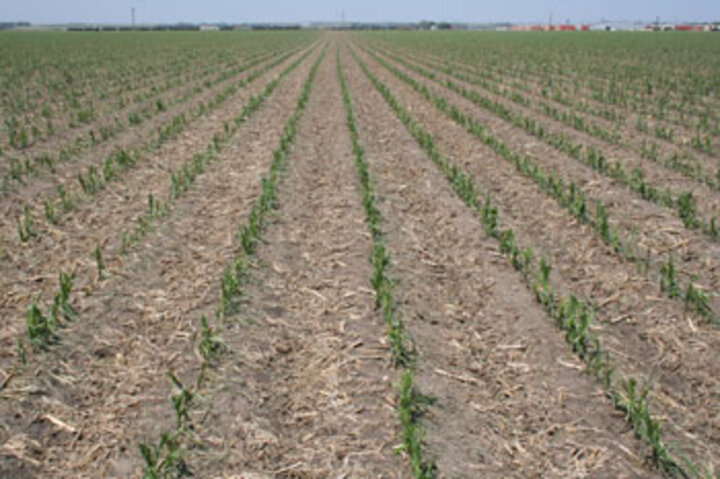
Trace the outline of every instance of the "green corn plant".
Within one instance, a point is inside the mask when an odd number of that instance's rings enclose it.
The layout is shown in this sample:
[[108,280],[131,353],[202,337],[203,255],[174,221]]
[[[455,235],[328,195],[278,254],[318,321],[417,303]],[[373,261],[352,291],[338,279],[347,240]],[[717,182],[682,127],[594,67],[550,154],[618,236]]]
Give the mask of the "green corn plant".
[[61,185],[57,187],[57,195],[59,199],[61,208],[65,212],[71,211],[74,205],[68,194]]
[[38,305],[36,298],[26,312],[26,326],[29,339],[36,347],[43,347],[51,342],[53,335],[52,326],[49,319],[43,314]]
[[116,164],[122,168],[128,168],[135,165],[136,161],[131,154],[126,151],[122,149],[115,153],[113,157]]
[[516,250],[515,239],[514,231],[509,229],[500,233],[500,237],[499,240],[500,244],[499,248],[501,253],[505,255],[509,255],[513,254]]
[[529,278],[532,272],[533,256],[533,250],[529,246],[521,251],[521,259],[522,265],[521,269],[526,280]]
[[681,296],[680,288],[677,282],[673,258],[670,257],[669,261],[661,265],[660,272],[660,286],[661,290],[667,293],[670,298],[677,298]]
[[104,182],[110,182],[115,176],[115,172],[113,168],[113,157],[108,157],[103,161],[102,168],[102,177]]
[[589,328],[592,318],[591,312],[585,306],[580,306],[573,310],[573,314],[567,318],[565,322],[566,340],[571,346],[573,350],[581,359],[586,360],[588,359],[590,351],[589,349],[591,342],[589,335]]
[[221,280],[221,311],[223,315],[225,315],[231,312],[233,308],[233,299],[239,286],[235,272],[233,268],[227,267]]
[[23,214],[22,219],[17,219],[17,229],[21,242],[27,242],[32,238],[38,236],[34,229],[32,219],[29,208],[26,205],[23,209]]
[[376,308],[380,307],[381,296],[380,292],[383,292],[387,287],[386,271],[389,265],[389,258],[383,244],[378,242],[373,245],[371,260],[371,263],[373,267],[373,271],[371,279],[371,283],[376,292],[375,303]]
[[170,172],[171,190],[171,196],[173,199],[177,198],[180,194],[182,190],[182,180],[179,173],[175,172]]
[[609,217],[607,213],[603,204],[599,202],[596,204],[595,223],[595,227],[598,231],[605,242],[609,244],[611,240],[611,231],[609,223]]
[[59,276],[59,292],[56,294],[53,309],[55,317],[61,316],[67,321],[75,321],[78,316],[76,312],[69,303],[71,291],[72,291],[74,280],[74,274],[60,273]]
[[162,432],[158,444],[139,444],[140,452],[145,462],[145,467],[143,473],[143,479],[176,479],[184,477],[192,477],[193,475],[182,455],[182,451],[180,445],[180,434],[176,432],[174,433]]
[[692,192],[687,192],[680,195],[677,199],[678,213],[686,227],[693,228],[698,227],[699,222],[696,216],[697,214],[695,203]]
[[489,196],[485,198],[485,202],[482,211],[482,219],[484,228],[489,235],[494,236],[497,234],[498,220],[498,208],[491,205]]
[[218,336],[208,324],[206,316],[202,314],[201,319],[201,323],[200,342],[198,347],[201,357],[207,362],[211,363],[215,361],[224,348],[224,345]]
[[171,402],[176,415],[176,430],[181,431],[193,428],[189,414],[189,410],[190,404],[193,398],[193,394],[182,383],[173,372],[169,372],[168,376],[179,391],[175,394],[171,395]]
[[692,281],[690,281],[687,286],[684,298],[686,305],[704,318],[712,318],[712,309],[710,306],[707,294],[693,285]]
[[437,477],[437,470],[434,462],[423,460],[422,452],[424,435],[423,429],[419,422],[420,418],[428,406],[434,403],[432,399],[419,393],[413,385],[413,375],[411,370],[405,370],[401,377],[399,391],[399,412],[403,433],[403,445],[399,448],[409,456],[414,479],[432,479]]
[[626,418],[638,435],[642,435],[642,430],[643,420],[646,414],[647,408],[647,400],[648,388],[644,384],[639,390],[636,378],[630,378],[622,382],[625,396],[624,398],[625,402],[624,406],[626,414]]
[[46,199],[44,202],[44,214],[47,221],[52,224],[56,224],[58,219],[54,204],[51,200]]

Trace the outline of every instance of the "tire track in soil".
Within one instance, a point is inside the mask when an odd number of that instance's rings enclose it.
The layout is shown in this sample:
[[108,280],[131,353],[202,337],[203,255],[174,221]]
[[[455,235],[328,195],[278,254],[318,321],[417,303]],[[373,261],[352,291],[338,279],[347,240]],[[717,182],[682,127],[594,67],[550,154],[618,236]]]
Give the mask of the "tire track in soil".
[[388,224],[388,246],[395,261],[393,275],[398,281],[396,293],[408,332],[413,336],[421,357],[415,380],[422,392],[438,398],[425,420],[429,458],[436,459],[442,477],[566,477],[570,476],[615,477],[654,477],[642,465],[641,448],[601,392],[567,348],[562,338],[507,263],[501,258],[491,240],[485,239],[480,225],[451,190],[353,61],[345,67],[355,102],[359,130],[375,182],[380,209]]
[[[660,258],[664,262],[668,261],[670,251],[676,260],[676,266],[683,279],[696,278],[695,284],[707,292],[720,290],[720,244],[699,230],[686,228],[675,210],[662,207],[642,198],[614,180],[556,150],[549,145],[479,107],[452,91],[426,79],[394,62],[396,67],[430,89],[446,98],[462,112],[477,121],[514,150],[526,154],[547,170],[557,171],[566,182],[575,181],[587,194],[591,204],[593,199],[601,200],[605,205],[612,227],[618,227],[625,238],[634,238],[637,244],[652,251],[655,264]],[[363,57],[373,65],[382,77],[400,85],[399,80],[363,52]],[[704,189],[698,185],[687,185],[695,194],[699,213],[704,209],[703,204],[709,204],[709,196],[696,194]],[[711,297],[710,302],[714,309],[720,309],[720,299]],[[662,170],[653,164],[652,171]],[[402,89],[411,89],[403,84]],[[709,195],[713,192],[705,191]]]
[[[245,88],[219,110],[211,113],[192,128],[185,131],[175,140],[169,142],[128,172],[123,180],[109,183],[101,194],[84,203],[68,214],[63,223],[53,228],[32,243],[20,244],[13,254],[12,260],[4,262],[0,269],[3,275],[3,298],[0,304],[2,317],[13,318],[3,327],[0,339],[3,351],[0,355],[0,367],[7,367],[7,361],[15,361],[15,341],[24,329],[24,314],[32,299],[40,294],[47,300],[57,288],[56,276],[59,271],[77,270],[76,291],[93,290],[92,279],[96,274],[92,250],[99,244],[110,269],[121,269],[125,260],[119,256],[122,233],[135,223],[137,217],[147,211],[148,194],[153,193],[154,197],[165,201],[169,196],[169,172],[177,169],[197,151],[202,150],[212,141],[213,135],[221,132],[223,123],[231,120],[239,113],[250,97],[261,92],[267,83],[298,57],[294,57],[263,75]],[[279,85],[267,102],[275,101],[287,87],[301,81],[311,65],[309,57]]]
[[[138,477],[142,460],[137,450],[138,443],[169,429],[174,420],[168,399],[169,381],[165,373],[170,369],[177,371],[181,379],[196,377],[198,362],[193,353],[193,339],[201,313],[212,314],[219,294],[219,277],[234,252],[235,227],[246,218],[260,190],[260,179],[265,174],[282,131],[284,119],[293,108],[313,60],[318,55],[317,51],[284,81],[262,109],[243,125],[206,173],[198,177],[194,187],[183,196],[171,214],[146,240],[143,249],[135,253],[126,268],[101,284],[98,293],[80,300],[77,308],[81,319],[63,332],[63,342],[44,355],[25,376],[15,379],[0,397],[0,417],[7,427],[0,431],[0,451],[6,452],[8,444],[30,461],[4,456],[0,466],[0,477],[18,478],[39,477],[71,478],[90,473],[96,477]],[[43,418],[43,414],[59,419],[76,430],[73,434]],[[38,467],[27,467],[32,460],[38,461]]]
[[622,371],[632,376],[648,378],[651,386],[652,408],[664,416],[664,430],[681,444],[694,446],[690,456],[701,464],[713,463],[720,447],[719,425],[720,417],[720,384],[717,372],[720,368],[716,352],[720,346],[720,335],[714,327],[694,324],[698,319],[687,312],[681,302],[663,298],[657,284],[638,272],[636,266],[618,257],[601,241],[590,227],[578,223],[573,216],[520,174],[514,168],[376,63],[369,63],[377,76],[392,89],[394,95],[433,136],[440,151],[447,155],[472,175],[481,190],[490,192],[501,211],[499,229],[511,228],[515,231],[520,249],[530,246],[539,254],[549,259],[554,268],[551,281],[560,291],[571,292],[598,305],[596,331]]
[[390,352],[384,340],[384,324],[373,308],[373,293],[370,287],[370,242],[361,205],[361,193],[355,177],[353,159],[333,56],[328,54],[320,67],[279,192],[277,218],[268,227],[258,254],[258,267],[252,271],[242,316],[248,319],[222,335],[232,354],[220,372],[222,390],[215,397],[211,422],[227,456],[204,473],[205,477],[218,477],[222,473],[234,473],[233,477],[364,477],[409,478],[401,461],[393,452],[397,440]]

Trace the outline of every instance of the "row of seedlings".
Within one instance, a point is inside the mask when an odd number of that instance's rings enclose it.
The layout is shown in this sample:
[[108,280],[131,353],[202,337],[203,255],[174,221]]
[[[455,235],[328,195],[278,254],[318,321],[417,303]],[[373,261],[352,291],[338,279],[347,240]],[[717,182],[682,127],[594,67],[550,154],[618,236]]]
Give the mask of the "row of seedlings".
[[179,168],[169,174],[169,197],[165,202],[155,199],[153,195],[149,194],[147,211],[138,217],[136,225],[129,231],[124,232],[122,236],[121,251],[125,252],[145,236],[152,228],[153,221],[167,215],[172,202],[183,195],[210,163],[215,160],[226,144],[243,124],[263,105],[265,101],[274,91],[280,83],[284,79],[302,63],[312,51],[312,50],[296,60],[265,86],[262,92],[250,98],[239,114],[230,122],[226,122],[223,126],[222,133],[214,135],[212,143],[207,146],[204,151],[197,152]]
[[[627,150],[629,145],[622,145],[620,135],[584,118],[573,111],[565,111],[539,100],[535,104],[518,92],[518,87],[513,84],[513,89],[495,81],[489,81],[480,73],[467,67],[453,66],[447,63],[442,65],[425,59],[419,59],[409,54],[404,56],[429,69],[425,71],[432,76],[434,70],[502,97],[522,106],[533,110],[552,119],[565,124],[576,130],[590,135],[612,144],[620,145]],[[675,171],[692,180],[716,190],[720,190],[720,167],[713,173],[706,172],[699,160],[686,152],[681,155],[676,150],[661,158],[657,142],[648,142],[644,139],[639,151],[641,157],[649,160],[667,169]],[[402,57],[382,49],[383,54],[418,72],[419,70]],[[711,154],[710,146],[700,143],[699,137],[693,137],[691,143],[693,147],[703,149],[705,153]],[[647,128],[638,116],[636,130],[648,134]],[[574,110],[573,106],[564,101],[563,105]],[[665,130],[656,125],[656,137],[658,129]]]
[[[548,103],[538,100],[534,110],[544,115],[566,124],[575,129],[614,144],[619,144],[621,139],[618,133],[613,132],[576,114],[575,109],[615,124],[624,122],[625,118],[618,115],[612,110],[599,110],[583,102],[577,102],[555,89],[552,95],[543,87],[538,96],[569,108],[572,112],[562,111]],[[474,85],[526,107],[532,107],[532,102],[517,91],[522,91],[531,96],[537,95],[527,86],[518,81],[508,82],[485,71],[479,71],[464,64],[452,63],[445,59],[441,65],[439,60],[408,54],[404,55],[431,69],[442,72],[464,82]],[[676,152],[664,159],[654,158],[655,161],[668,168],[679,171],[689,177],[701,182],[705,182],[712,187],[716,187],[717,183],[715,178],[703,173],[697,159],[686,153],[681,158]],[[662,126],[656,122],[652,131],[639,115],[636,121],[635,130],[646,135],[654,134],[655,138],[666,141],[678,148],[686,147],[684,143],[675,138],[671,128]],[[690,140],[691,147],[705,154],[713,155],[711,136],[701,137],[699,130]],[[651,147],[657,153],[658,144],[652,141]],[[646,147],[644,142],[643,153]],[[693,164],[688,164],[686,160]]]
[[[202,152],[197,153],[179,169],[170,174],[170,197],[166,202],[156,199],[152,193],[148,195],[148,210],[138,217],[136,226],[129,232],[123,233],[121,251],[125,252],[151,230],[152,222],[169,214],[171,203],[185,192],[194,182],[197,176],[203,173],[207,165],[218,157],[217,155],[234,134],[261,106],[283,80],[311,54],[313,49],[297,59],[268,84],[260,94],[252,97],[232,123],[225,123],[222,134],[214,136],[213,142]],[[54,331],[59,323],[56,314],[43,315],[36,298],[26,312],[26,327],[28,336],[32,344],[43,346],[57,339]],[[61,288],[63,301],[59,304],[64,312],[68,310],[67,302],[72,284],[72,276],[61,275]],[[93,252],[97,268],[98,280],[104,279],[104,261],[101,249],[98,244]],[[19,353],[22,363],[26,362],[26,356],[23,344],[18,342]]]
[[112,138],[129,128],[138,126],[149,119],[167,110],[171,107],[183,104],[201,92],[214,86],[233,76],[239,75],[279,54],[270,54],[257,54],[252,56],[244,63],[219,74],[212,80],[198,81],[195,87],[189,89],[182,95],[170,101],[158,99],[142,108],[128,113],[126,124],[115,117],[113,123],[97,126],[97,134],[94,129],[89,131],[87,136],[79,136],[68,146],[60,149],[57,154],[52,156],[47,152],[38,155],[31,159],[19,160],[15,158],[8,158],[8,170],[3,175],[0,193],[7,193],[10,188],[10,181],[20,185],[24,185],[26,176],[37,176],[42,168],[52,173],[58,163],[71,161],[83,152]]
[[[38,100],[35,106],[35,112],[26,111],[22,116],[36,120],[32,125],[22,125],[13,114],[5,121],[5,135],[11,148],[21,150],[37,144],[33,141],[43,136],[48,139],[54,136],[57,131],[52,119],[65,112],[69,113],[67,129],[61,131],[68,134],[73,129],[90,123],[98,117],[95,108],[96,101],[100,102],[100,106],[106,116],[114,115],[116,120],[114,125],[101,126],[98,132],[101,136],[119,126],[117,115],[130,104],[149,103],[144,108],[128,114],[129,126],[147,114],[152,114],[153,102],[162,101],[163,95],[189,83],[210,86],[232,75],[232,70],[237,69],[237,60],[226,51],[216,49],[212,55],[200,56],[193,54],[188,58],[176,58],[169,67],[159,73],[148,68],[137,67],[136,62],[119,63],[114,60],[113,65],[128,67],[125,74],[112,74],[105,78],[90,79],[85,73],[96,70],[85,68],[82,77],[84,83],[97,93],[97,86],[102,86],[99,94],[81,104],[74,89],[67,83],[55,83],[63,98],[56,98],[49,103],[47,94],[34,92]],[[240,55],[240,60],[250,59],[268,51],[278,45],[261,44],[253,47],[251,52]],[[80,65],[74,64],[69,69],[64,65],[63,76],[72,80]],[[198,72],[192,72],[187,69],[188,62],[203,68]],[[26,88],[24,98],[18,102],[27,104],[29,93]],[[37,123],[44,122],[45,136]],[[33,82],[42,85],[42,80]],[[138,77],[133,81],[129,76]],[[44,69],[35,67],[35,71]],[[90,132],[91,140],[95,136]],[[25,86],[28,81],[21,81]],[[14,84],[9,80],[8,85]]]
[[[238,91],[288,59],[295,52],[290,52],[255,71],[237,83],[230,86],[215,96],[207,105],[202,103],[188,116],[184,114],[174,116],[170,121],[156,130],[156,134],[149,143],[130,150],[121,149],[105,158],[100,167],[90,165],[85,172],[77,173],[77,181],[80,187],[77,191],[67,189],[61,185],[57,188],[56,199],[44,199],[43,204],[43,214],[41,218],[33,217],[26,205],[22,217],[18,218],[18,236],[24,242],[38,235],[34,225],[43,219],[48,223],[57,225],[63,214],[70,212],[82,201],[100,192],[110,182],[117,179],[145,158],[146,154],[158,149],[166,142],[180,134],[189,125],[205,114],[217,108]],[[301,57],[306,58],[312,50],[308,50]]]
[[[720,190],[720,169],[714,172],[707,172],[699,159],[686,152],[679,154],[676,150],[661,158],[657,141],[648,141],[644,139],[639,152],[641,157],[649,160],[667,169],[675,171],[692,180],[716,190]],[[480,73],[467,67],[455,67],[447,65],[442,66],[423,61],[422,64],[432,69],[440,71],[452,77],[509,99],[514,102],[526,107],[531,107],[531,102],[515,91],[511,92],[508,88],[500,88],[494,83],[487,82]],[[538,105],[534,109],[540,113],[553,119],[564,123],[579,131],[586,133],[611,143],[619,143],[619,136],[593,123],[589,123],[577,114],[561,111],[549,104],[538,100]],[[690,140],[690,146],[709,155],[713,154],[709,136],[703,142],[697,132]],[[665,128],[656,124],[654,130],[656,138],[672,141],[672,134]],[[649,134],[649,128],[638,115],[635,130],[641,133]],[[577,105],[562,97],[558,98],[553,97],[554,101],[572,109],[576,109]],[[593,114],[592,108],[579,109]],[[618,119],[614,117],[606,120],[616,123]],[[673,144],[678,148],[683,148],[684,144]],[[547,92],[543,89],[543,97],[547,98]],[[465,73],[461,72],[459,68],[465,69]],[[513,85],[514,89],[519,89],[517,85]]]
[[[566,184],[556,172],[546,170],[528,156],[514,151],[471,117],[463,113],[444,98],[434,93],[424,85],[391,66],[386,64],[393,73],[474,136],[504,159],[516,167],[518,171],[538,185],[540,189],[554,199],[580,221],[591,226],[596,233],[615,253],[636,264],[649,274],[653,263],[650,256],[650,250],[640,251],[637,245],[622,236],[616,228],[611,227],[606,205],[599,200],[593,200],[594,210],[590,205],[586,194],[580,186],[573,182]],[[672,256],[668,260],[659,262],[658,271],[660,288],[670,298],[683,300],[687,307],[709,322],[714,323],[718,322],[718,315],[711,307],[708,294],[690,280],[684,285],[680,284],[672,265]],[[666,282],[672,284],[672,288],[665,287]]]
[[[225,271],[221,280],[221,294],[216,312],[216,319],[223,321],[233,313],[237,297],[241,292],[241,284],[247,277],[250,257],[254,255],[269,213],[274,206],[278,184],[297,131],[297,125],[306,106],[318,68],[325,55],[325,48],[312,67],[292,115],[285,124],[279,147],[273,153],[273,159],[269,168],[268,176],[261,180],[262,189],[250,213],[247,224],[241,227],[238,235],[239,251]],[[176,418],[175,429],[161,433],[157,442],[143,443],[138,446],[145,463],[143,479],[167,479],[193,475],[184,452],[197,442],[193,440],[196,432],[190,416],[194,400],[198,393],[186,387],[172,371],[169,375],[176,391],[171,397],[171,402]],[[207,368],[215,364],[226,347],[217,332],[209,325],[206,316],[200,318],[200,337],[197,349],[202,359],[196,384],[196,389],[200,388],[204,381]]]
[[[708,218],[699,217],[696,201],[691,190],[674,195],[667,188],[663,191],[647,182],[645,171],[636,166],[629,173],[620,160],[610,161],[602,150],[576,142],[568,134],[557,132],[550,132],[541,124],[534,119],[512,111],[500,102],[492,100],[474,90],[468,89],[448,79],[442,80],[433,73],[415,65],[405,64],[410,69],[440,84],[486,110],[543,141],[557,150],[582,163],[603,175],[616,181],[644,199],[663,207],[673,210],[687,228],[698,229],[714,240],[720,240],[720,225],[715,215]],[[412,80],[409,76],[374,53],[366,50],[384,66],[399,77]]]
[[648,386],[631,377],[624,377],[614,364],[612,357],[593,332],[593,308],[573,295],[565,296],[552,288],[549,280],[553,265],[543,258],[537,259],[531,248],[519,249],[514,231],[510,229],[501,231],[498,227],[499,211],[488,194],[481,195],[472,178],[439,152],[431,135],[416,122],[389,90],[367,67],[358,56],[354,57],[365,74],[419,145],[445,177],[455,192],[477,216],[487,234],[498,242],[500,252],[522,276],[526,285],[532,289],[536,298],[559,329],[565,332],[566,341],[573,351],[586,365],[588,371],[598,378],[614,407],[623,412],[627,423],[635,430],[635,435],[649,447],[653,464],[662,472],[669,476],[681,478],[702,477],[697,467],[685,460],[681,460],[663,439],[660,421],[651,413]]
[[367,163],[356,126],[350,93],[343,74],[340,53],[338,49],[336,63],[346,114],[346,121],[350,135],[357,174],[363,196],[362,201],[372,242],[372,251],[370,259],[373,268],[371,282],[375,292],[375,307],[380,310],[385,322],[394,365],[403,369],[399,382],[397,407],[402,429],[402,449],[408,456],[414,479],[426,479],[436,477],[436,468],[434,462],[424,457],[424,429],[421,423],[422,414],[432,401],[414,386],[413,379],[417,356],[409,340],[393,294],[394,281],[390,278],[388,271],[391,265],[391,260],[385,245],[384,234],[381,227],[383,217],[375,205],[375,196]]

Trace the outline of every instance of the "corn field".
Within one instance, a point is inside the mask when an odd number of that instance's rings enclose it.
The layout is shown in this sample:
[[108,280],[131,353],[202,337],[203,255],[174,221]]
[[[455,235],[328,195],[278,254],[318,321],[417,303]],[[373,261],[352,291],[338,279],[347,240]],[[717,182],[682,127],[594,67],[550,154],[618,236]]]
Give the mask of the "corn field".
[[720,459],[720,36],[688,33],[300,32],[159,33],[0,33],[0,176],[2,287],[0,352],[0,478],[323,478],[626,477],[717,478]]

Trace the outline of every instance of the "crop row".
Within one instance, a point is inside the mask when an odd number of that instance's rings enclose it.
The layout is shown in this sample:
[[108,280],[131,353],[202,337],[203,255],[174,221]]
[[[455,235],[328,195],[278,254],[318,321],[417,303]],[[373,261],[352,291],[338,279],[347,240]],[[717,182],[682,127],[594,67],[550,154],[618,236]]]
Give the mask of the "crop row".
[[[426,87],[379,58],[374,57],[436,107],[511,164],[522,174],[537,184],[540,189],[555,200],[579,220],[591,226],[603,241],[616,253],[630,261],[639,264],[648,273],[652,264],[657,273],[659,286],[670,298],[682,300],[697,313],[713,323],[718,320],[717,314],[711,307],[707,293],[693,284],[692,279],[683,285],[675,273],[672,256],[668,255],[668,259],[653,262],[649,250],[642,251],[634,242],[622,235],[618,229],[611,226],[608,206],[599,200],[589,200],[582,187],[573,182],[565,183],[556,172],[546,170],[530,157],[517,152],[496,137],[471,117],[464,114],[442,97],[432,92]],[[692,208],[691,202],[685,208]]]
[[[670,170],[676,171],[686,177],[715,190],[720,190],[720,168],[709,158],[701,159],[684,150],[681,141],[672,143],[678,147],[659,146],[658,142],[637,133],[649,134],[647,124],[638,116],[635,130],[618,133],[619,127],[611,130],[576,113],[576,108],[560,108],[540,99],[536,99],[534,93],[522,94],[517,91],[525,91],[515,83],[510,87],[500,81],[486,79],[486,73],[463,65],[451,64],[446,61],[441,64],[437,59],[433,61],[416,55],[406,54],[402,56],[394,55],[385,50],[383,54],[420,73],[417,67],[411,64],[407,58],[423,67],[424,73],[435,76],[437,71],[465,83],[478,87],[494,95],[505,98],[523,108],[528,108],[544,116],[569,126],[578,131],[638,155]],[[709,136],[702,140],[697,133],[691,140],[690,144],[694,148],[708,155],[713,154]],[[656,137],[672,142],[672,133],[656,124],[653,130]],[[574,106],[566,101],[561,103],[563,107]],[[540,98],[546,98],[548,93],[544,92]],[[642,137],[641,143],[638,137]]]
[[[514,35],[510,38],[499,39],[476,34],[444,35],[430,40],[411,35],[393,36],[389,43],[400,44],[415,50],[430,52],[436,57],[451,58],[459,62],[476,66],[480,63],[484,72],[502,82],[534,86],[535,91],[544,91],[548,97],[566,100],[574,98],[596,110],[607,111],[620,122],[629,114],[647,117],[652,115],[654,123],[673,122],[688,131],[717,136],[717,114],[710,105],[717,102],[717,85],[713,80],[711,63],[714,38],[686,37],[641,38],[636,34],[623,34],[614,38],[594,36],[575,37],[568,43],[569,37],[549,35],[541,38],[531,35]],[[667,81],[663,80],[659,70],[675,63],[676,69]],[[687,61],[690,56],[695,57],[701,68],[676,67],[679,63]],[[682,96],[676,93],[680,87],[678,80],[690,79],[694,79]],[[612,48],[622,48],[622,55]],[[623,63],[613,63],[621,58]],[[662,59],[656,56],[662,51]]]
[[[285,124],[279,146],[273,153],[273,157],[267,176],[261,180],[261,192],[250,212],[247,224],[240,227],[238,234],[238,253],[226,269],[221,280],[221,296],[218,301],[217,320],[226,321],[232,312],[230,308],[233,303],[233,298],[241,293],[241,284],[247,277],[250,257],[254,254],[269,213],[274,206],[278,185],[287,162],[289,150],[295,138],[298,123],[306,106],[318,68],[325,55],[325,48],[313,65],[297,102],[295,110]],[[175,428],[161,433],[157,442],[141,443],[139,449],[145,462],[144,475],[145,479],[167,479],[192,473],[185,454],[188,450],[195,447],[198,442],[194,439],[198,432],[191,420],[190,411],[195,406],[193,402],[196,392],[188,388],[171,372],[169,376],[175,387],[175,393],[170,398],[176,420]],[[209,326],[207,318],[203,316],[200,320],[200,336],[198,347],[203,361],[196,382],[196,389],[200,388],[204,381],[206,368],[213,366],[219,359],[225,348],[217,329]]]
[[551,286],[550,277],[552,266],[545,258],[538,258],[531,247],[521,250],[517,247],[518,238],[512,229],[501,230],[497,227],[500,212],[488,193],[481,193],[471,178],[438,150],[431,135],[416,122],[389,90],[368,68],[356,53],[355,58],[366,75],[413,137],[446,178],[459,197],[476,213],[486,233],[497,241],[499,250],[521,274],[525,282],[533,291],[537,299],[557,326],[565,332],[567,342],[575,354],[586,363],[588,368],[601,382],[615,407],[625,413],[626,419],[635,431],[637,436],[651,447],[653,461],[661,470],[677,477],[693,477],[692,467],[686,465],[662,439],[660,423],[651,412],[649,402],[649,388],[633,377],[624,377],[618,369],[611,356],[593,332],[593,308],[573,295],[564,296]]
[[[141,38],[134,36],[94,38],[89,49],[87,44],[78,45],[76,36],[36,35],[31,39],[23,39],[19,36],[6,35],[4,75],[5,124],[0,125],[8,137],[24,135],[28,141],[33,130],[44,129],[48,124],[52,125],[56,118],[66,116],[71,127],[82,125],[95,118],[98,107],[107,113],[122,108],[131,101],[137,103],[174,84],[172,78],[181,77],[191,80],[198,78],[198,71],[188,72],[187,65],[193,65],[208,73],[215,72],[224,64],[234,64],[237,57],[246,57],[248,53],[278,47],[282,49],[291,48],[297,39],[291,35],[268,36],[264,34],[246,35],[241,34],[209,40],[179,35],[172,38],[172,42],[162,35],[148,37],[133,48],[126,48]],[[25,50],[29,42],[39,42],[38,48]],[[47,53],[61,46],[54,56]],[[20,148],[27,146],[27,142],[15,145]],[[58,128],[56,124],[51,127],[54,133]]]
[[[218,154],[234,134],[262,105],[284,78],[300,65],[315,49],[311,49],[297,59],[266,85],[261,93],[250,98],[238,116],[224,125],[222,134],[216,134],[205,150],[197,152],[179,170],[171,172],[168,184],[169,197],[164,201],[156,198],[152,193],[148,193],[148,210],[138,217],[136,226],[122,234],[122,251],[125,251],[142,238],[152,227],[154,221],[166,216],[170,211],[173,202],[184,193],[210,162],[216,159]],[[58,316],[52,312],[57,309],[57,295],[49,315],[44,315],[38,304],[38,299],[34,300],[27,310],[27,332],[31,343],[42,348],[58,339],[55,333],[59,322],[54,319]],[[101,248],[97,245],[93,253],[96,262],[99,280],[104,278],[104,261]],[[62,293],[60,305],[67,305],[72,282],[71,280],[68,287],[61,288]],[[25,350],[22,342],[19,343],[20,357],[25,361]],[[62,274],[61,278],[66,277],[73,278]]]
[[158,99],[142,108],[128,113],[126,121],[118,120],[116,116],[111,124],[97,126],[97,133],[92,129],[71,140],[66,146],[57,148],[51,153],[47,152],[38,154],[33,157],[7,158],[7,169],[4,173],[1,191],[6,192],[14,182],[22,187],[28,175],[37,176],[42,169],[53,172],[57,164],[72,161],[79,157],[82,153],[102,144],[131,128],[135,128],[157,115],[165,113],[185,103],[204,91],[210,89],[271,59],[279,53],[257,55],[249,58],[242,64],[225,71],[214,77],[212,81],[208,80],[198,84],[177,97],[164,101]]
[[234,66],[218,74],[214,75],[212,79],[198,80],[189,88],[183,92],[173,92],[178,94],[172,97],[166,98],[160,95],[153,97],[153,101],[149,101],[143,106],[128,112],[124,120],[119,119],[117,115],[113,116],[112,121],[107,121],[103,124],[90,124],[90,128],[63,142],[65,146],[54,146],[52,151],[23,155],[19,157],[9,156],[6,161],[7,168],[3,176],[7,178],[3,183],[7,184],[10,179],[22,184],[25,176],[32,175],[37,176],[42,168],[53,172],[55,164],[64,161],[70,161],[85,151],[102,144],[131,128],[135,128],[154,117],[170,110],[174,107],[181,105],[202,92],[265,61],[273,56],[272,54],[258,54],[247,58],[242,64]]
[[394,282],[387,272],[391,266],[391,259],[386,247],[381,225],[383,221],[382,216],[375,204],[375,196],[365,155],[356,126],[350,92],[343,75],[340,53],[338,49],[336,59],[337,71],[342,91],[346,114],[346,120],[350,136],[358,179],[362,192],[362,202],[372,243],[371,263],[372,269],[371,283],[375,292],[375,306],[380,310],[385,323],[393,360],[395,365],[403,368],[399,384],[397,407],[403,432],[403,449],[407,454],[410,461],[413,477],[417,479],[428,479],[436,476],[436,468],[433,462],[424,458],[423,436],[424,432],[420,419],[430,400],[416,388],[413,383],[415,364],[418,359],[407,338],[407,334],[393,292]]
[[[715,216],[704,218],[699,216],[696,202],[692,191],[684,191],[674,194],[667,188],[663,191],[656,185],[650,184],[645,171],[637,166],[629,173],[620,160],[610,161],[601,149],[575,141],[571,136],[561,132],[552,132],[533,118],[518,113],[514,113],[503,104],[485,97],[474,90],[470,90],[448,79],[442,80],[431,72],[416,66],[410,66],[412,70],[446,87],[484,109],[541,140],[561,152],[602,174],[617,181],[631,191],[646,200],[661,206],[672,209],[688,228],[700,230],[713,239],[720,239],[720,226]],[[408,78],[402,71],[382,59],[373,53],[376,59],[395,74]]]
[[[158,128],[152,138],[143,145],[136,146],[131,150],[120,150],[105,158],[100,166],[90,166],[83,172],[76,174],[79,187],[73,190],[59,185],[55,199],[46,198],[42,200],[42,213],[32,216],[26,206],[23,216],[18,221],[18,231],[22,241],[37,235],[39,230],[35,226],[43,219],[52,224],[58,223],[62,214],[71,211],[82,201],[102,191],[107,183],[118,178],[144,158],[146,154],[157,149],[170,139],[174,138],[195,120],[218,107],[242,88],[251,83],[264,74],[287,60],[295,52],[290,52],[257,69],[241,80],[230,85],[216,95],[206,104],[201,104],[188,115],[184,114],[174,116],[171,121]],[[309,49],[302,58],[309,54]]]

